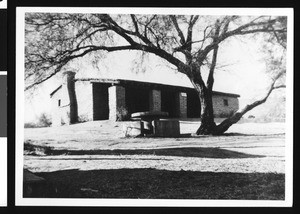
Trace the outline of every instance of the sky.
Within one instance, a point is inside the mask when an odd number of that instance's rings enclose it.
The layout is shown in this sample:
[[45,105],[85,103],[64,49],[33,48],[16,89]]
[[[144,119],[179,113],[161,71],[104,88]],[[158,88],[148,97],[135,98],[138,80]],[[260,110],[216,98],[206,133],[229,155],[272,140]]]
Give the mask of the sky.
[[[240,95],[240,107],[248,103],[251,99],[255,99],[262,94],[268,84],[268,77],[264,74],[265,64],[261,59],[259,43],[251,41],[250,44],[240,40],[234,40],[229,43],[220,46],[217,67],[215,74],[215,81],[213,90],[222,92],[235,93]],[[105,58],[100,60],[97,64],[97,66],[93,66],[91,62],[92,58],[88,57],[83,58],[73,63],[74,68],[77,72],[76,77],[114,78],[123,79],[138,80],[142,81],[184,86],[192,86],[188,78],[184,75],[177,72],[166,63],[154,55],[150,55],[147,62],[142,67],[138,65],[138,69],[133,65],[136,61],[137,51],[124,51],[111,53]],[[34,96],[26,96],[25,101],[25,122],[30,122],[35,120],[42,113],[50,113],[51,109],[50,97],[50,93],[61,84],[60,76],[58,75],[46,82],[36,91]]]

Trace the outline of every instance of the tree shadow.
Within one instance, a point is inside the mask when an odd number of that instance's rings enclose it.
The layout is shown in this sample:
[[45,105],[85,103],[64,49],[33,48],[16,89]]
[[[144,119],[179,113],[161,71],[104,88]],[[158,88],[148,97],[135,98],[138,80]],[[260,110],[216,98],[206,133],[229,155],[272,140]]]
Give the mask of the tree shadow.
[[225,133],[219,136],[278,136],[285,135],[285,133],[279,133],[263,134],[247,134],[235,132],[230,132],[232,133]]
[[149,168],[142,169],[138,168],[136,169],[119,169],[97,170],[84,171],[78,170],[66,170],[51,172],[36,173],[36,175],[43,177],[46,181],[38,190],[30,193],[24,191],[24,197],[39,198],[115,198],[172,199],[235,199],[268,200],[284,200],[285,188],[285,178],[284,174],[270,173],[239,173],[184,171],[176,171],[160,170]]
[[[227,159],[234,158],[232,159],[243,158],[259,158],[266,157],[263,155],[255,155],[223,149],[212,147],[181,147],[179,148],[172,148],[150,149],[125,149],[103,150],[66,150],[68,149],[59,150],[51,149],[47,148],[45,151],[45,155],[114,155],[118,156],[123,155],[145,155],[166,156],[174,156],[187,157],[210,158],[216,158]],[[34,152],[30,154],[35,155]]]

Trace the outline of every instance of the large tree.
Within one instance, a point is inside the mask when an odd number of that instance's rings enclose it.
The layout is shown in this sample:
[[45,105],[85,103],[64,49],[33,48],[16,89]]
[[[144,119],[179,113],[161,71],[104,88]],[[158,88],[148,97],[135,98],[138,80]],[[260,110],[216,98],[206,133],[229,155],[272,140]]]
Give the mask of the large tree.
[[[287,23],[286,17],[258,16],[260,17],[242,16],[207,16],[191,15],[187,16],[179,15],[135,15],[131,14],[123,15],[95,14],[35,13],[26,13],[26,35],[25,57],[26,69],[25,75],[26,83],[25,91],[36,86],[52,77],[61,71],[63,67],[73,60],[95,52],[111,52],[129,50],[136,50],[156,55],[176,67],[177,71],[187,76],[198,93],[201,105],[201,124],[196,134],[222,134],[233,124],[239,121],[242,116],[247,112],[266,101],[273,90],[284,86],[277,83],[285,74],[285,58]],[[214,121],[212,98],[213,83],[219,48],[224,42],[237,37],[246,37],[250,35],[264,35],[265,43],[275,44],[283,50],[281,57],[274,56],[270,50],[269,64],[272,68],[272,80],[265,96],[239,110],[217,126]],[[208,66],[208,77],[204,80],[203,73],[204,66]]]

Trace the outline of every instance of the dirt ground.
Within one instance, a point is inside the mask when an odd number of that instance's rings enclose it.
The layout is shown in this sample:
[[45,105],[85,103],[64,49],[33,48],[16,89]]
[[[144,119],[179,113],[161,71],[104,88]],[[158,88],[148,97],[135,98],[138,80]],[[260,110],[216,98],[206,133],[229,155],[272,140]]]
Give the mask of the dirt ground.
[[[285,123],[240,123],[233,126],[222,136],[196,136],[192,134],[199,125],[199,121],[180,121],[181,138],[149,138],[145,137],[129,138],[124,137],[124,128],[128,122],[93,121],[85,123],[68,126],[32,129],[25,129],[25,143],[24,168],[28,169],[65,188],[67,182],[71,189],[62,191],[69,194],[64,197],[147,198],[230,198],[255,199],[284,199],[285,148]],[[166,185],[165,189],[155,193],[148,189],[162,187],[165,179],[171,180],[170,186]],[[209,188],[202,183],[215,178]],[[135,188],[137,182],[143,185],[139,190]],[[193,185],[199,185],[199,189],[194,189]],[[211,191],[218,187],[220,191]],[[235,181],[241,184],[236,186]],[[71,180],[76,177],[76,181]],[[103,186],[107,186],[106,190]]]
[[[246,123],[234,125],[225,136],[194,136],[175,138],[125,138],[123,128],[125,122],[96,121],[87,123],[51,128],[25,129],[25,142],[35,145],[49,147],[53,150],[59,150],[58,155],[43,155],[39,156],[25,155],[25,167],[35,172],[44,171],[54,171],[64,169],[73,169],[75,168],[83,170],[117,168],[144,168],[149,167],[161,169],[202,171],[243,172],[269,172],[284,173],[285,140],[284,129],[284,124],[280,123]],[[193,132],[198,126],[198,122],[193,122],[181,121],[181,134],[185,134]],[[174,148],[181,148],[179,151],[186,153],[174,155]],[[243,158],[235,157],[236,153],[244,154]],[[122,150],[118,153],[108,153],[112,150]],[[196,153],[196,157],[191,156],[191,152]],[[164,150],[166,155],[158,153]],[[74,153],[74,151],[81,151],[81,153]],[[222,158],[227,152],[227,157]],[[218,152],[220,157],[216,158]]]

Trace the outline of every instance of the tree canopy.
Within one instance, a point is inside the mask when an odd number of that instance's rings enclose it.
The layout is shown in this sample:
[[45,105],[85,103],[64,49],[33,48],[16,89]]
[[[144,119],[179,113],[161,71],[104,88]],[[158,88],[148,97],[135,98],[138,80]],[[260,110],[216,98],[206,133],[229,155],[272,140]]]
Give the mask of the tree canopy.
[[160,15],[132,15],[84,14],[50,13],[26,13],[26,35],[25,56],[26,74],[25,76],[27,89],[42,82],[50,78],[61,70],[61,68],[74,59],[96,51],[104,51],[109,52],[125,50],[139,50],[155,54],[177,67],[179,72],[186,74],[189,70],[188,66],[194,61],[203,64],[214,64],[208,60],[209,53],[214,49],[223,41],[231,37],[241,35],[252,34],[258,32],[269,32],[269,40],[278,39],[283,46],[286,46],[285,31],[286,33],[285,17],[271,17],[267,16],[253,17],[225,16],[218,17],[212,16],[206,16]]

